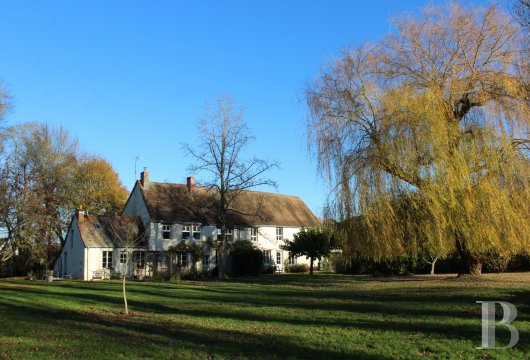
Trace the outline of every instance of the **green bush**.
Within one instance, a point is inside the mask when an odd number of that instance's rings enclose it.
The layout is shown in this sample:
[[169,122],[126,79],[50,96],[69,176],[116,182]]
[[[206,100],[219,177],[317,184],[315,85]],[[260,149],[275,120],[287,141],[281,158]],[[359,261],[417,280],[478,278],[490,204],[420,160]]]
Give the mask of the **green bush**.
[[235,242],[232,246],[230,251],[231,267],[231,276],[259,276],[263,270],[263,258],[264,260],[263,252],[255,247],[250,241],[240,241]]
[[291,273],[299,273],[308,272],[309,270],[309,266],[306,264],[295,264],[297,265],[292,265],[288,267],[288,272]]

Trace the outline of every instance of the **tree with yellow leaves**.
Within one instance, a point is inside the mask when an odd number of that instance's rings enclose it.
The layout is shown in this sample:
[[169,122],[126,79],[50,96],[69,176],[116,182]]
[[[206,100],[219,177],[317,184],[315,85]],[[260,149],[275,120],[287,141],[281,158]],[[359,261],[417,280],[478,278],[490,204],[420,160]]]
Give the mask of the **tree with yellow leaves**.
[[128,191],[122,184],[117,174],[110,163],[104,159],[96,157],[84,157],[79,160],[75,172],[75,186],[77,190],[74,194],[74,199],[71,203],[81,206],[91,214],[97,215],[112,214],[116,214],[122,211],[128,196]]
[[306,87],[306,95],[311,114],[308,126],[310,143],[317,156],[321,171],[337,190],[335,209],[340,219],[356,219],[344,230],[343,251],[347,254],[360,254],[376,259],[390,259],[405,255],[429,254],[441,258],[456,252],[462,260],[462,273],[479,274],[484,256],[489,253],[510,254],[530,248],[530,178],[528,130],[530,122],[530,110],[527,88],[528,80],[519,69],[528,68],[529,58],[520,26],[496,7],[467,9],[452,3],[445,8],[428,7],[420,18],[400,18],[394,21],[394,30],[379,42],[344,51],[343,56],[327,66],[317,78]]

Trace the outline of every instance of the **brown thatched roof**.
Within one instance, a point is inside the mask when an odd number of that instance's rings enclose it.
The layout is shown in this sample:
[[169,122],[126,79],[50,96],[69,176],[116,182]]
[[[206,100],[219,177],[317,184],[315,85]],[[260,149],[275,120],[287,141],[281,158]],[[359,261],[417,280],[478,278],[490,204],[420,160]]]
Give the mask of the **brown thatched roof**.
[[[138,182],[150,215],[153,219],[161,222],[178,223],[185,223],[218,224],[217,195],[215,191],[203,187],[195,186],[190,192],[185,184],[176,184],[149,182],[145,186]],[[240,191],[232,205],[233,210],[227,214],[229,224],[235,226],[268,225],[303,227],[315,226],[320,222],[307,206],[299,197],[254,191]]]
[[81,215],[77,222],[79,227],[81,237],[86,247],[124,247],[126,242],[128,242],[129,247],[143,247],[147,246],[147,240],[145,236],[145,229],[143,223],[139,217],[127,216],[93,216]]

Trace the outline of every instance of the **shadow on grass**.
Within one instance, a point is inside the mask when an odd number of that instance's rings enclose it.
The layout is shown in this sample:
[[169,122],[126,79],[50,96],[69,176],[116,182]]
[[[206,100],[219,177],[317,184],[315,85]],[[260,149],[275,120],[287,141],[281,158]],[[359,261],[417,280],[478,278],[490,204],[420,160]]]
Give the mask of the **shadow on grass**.
[[[480,341],[480,307],[475,302],[479,299],[470,290],[439,286],[432,288],[410,285],[405,289],[393,288],[386,291],[350,288],[334,290],[330,288],[318,289],[303,287],[293,288],[293,282],[274,288],[248,283],[249,287],[228,283],[209,284],[197,283],[173,284],[129,283],[129,303],[131,308],[142,315],[136,318],[105,317],[80,311],[62,311],[50,305],[39,306],[38,311],[34,304],[16,304],[8,293],[22,293],[37,297],[47,297],[50,302],[66,298],[77,304],[91,304],[98,308],[121,309],[122,301],[118,282],[101,282],[89,284],[80,281],[49,285],[44,283],[22,288],[1,288],[0,307],[41,323],[59,319],[76,329],[83,329],[91,333],[97,327],[97,336],[113,337],[116,341],[125,344],[132,339],[138,342],[149,342],[160,348],[174,345],[177,340],[190,353],[199,347],[226,357],[295,358],[385,358],[369,350],[357,349],[355,353],[331,349],[320,349],[302,344],[296,336],[275,335],[268,333],[258,334],[230,329],[214,329],[199,325],[214,320],[214,324],[222,324],[224,320],[236,321],[247,327],[252,322],[257,328],[274,324],[298,327],[357,329],[377,333],[392,331],[413,335],[421,334],[424,338],[463,340],[478,345]],[[530,290],[526,290],[503,291],[519,310],[518,321],[529,321]],[[520,333],[520,341],[517,351],[530,352],[530,330],[527,323]],[[150,321],[149,314],[169,315],[167,320]],[[197,319],[192,326],[179,324],[186,317]],[[500,330],[499,339],[506,339],[508,335]]]
[[[370,354],[362,350],[356,350],[352,353],[336,350],[310,347],[299,344],[296,338],[284,335],[256,334],[234,330],[213,329],[199,326],[187,327],[180,324],[168,321],[156,323],[152,322],[147,322],[142,318],[107,317],[98,315],[79,312],[65,311],[44,307],[37,309],[31,305],[11,304],[7,307],[12,311],[22,313],[35,324],[50,324],[56,322],[70,326],[72,332],[85,331],[94,334],[93,340],[96,344],[99,338],[109,339],[132,349],[138,343],[149,344],[149,351],[151,355],[156,352],[167,353],[169,347],[177,345],[181,352],[170,353],[173,356],[182,357],[193,354],[200,350],[209,354],[214,354],[230,358],[240,357],[249,358],[287,358],[342,359],[352,358],[375,359],[387,359],[388,357]],[[10,336],[24,336],[27,334],[19,333],[17,328],[11,328],[8,332]]]

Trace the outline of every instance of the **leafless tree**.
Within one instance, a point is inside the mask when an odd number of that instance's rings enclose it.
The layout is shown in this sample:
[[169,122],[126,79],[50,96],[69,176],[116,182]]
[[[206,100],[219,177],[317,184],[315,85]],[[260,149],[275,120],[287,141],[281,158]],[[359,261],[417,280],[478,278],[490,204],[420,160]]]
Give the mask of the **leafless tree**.
[[[134,251],[139,250],[144,250],[146,242],[144,227],[141,218],[137,217],[123,216],[112,216],[108,218],[108,227],[111,232],[110,236],[113,239],[115,248],[122,252],[118,254],[119,258],[119,273],[122,280],[122,294],[124,305],[125,315],[129,315],[126,287],[126,280],[136,265],[133,255]],[[124,262],[122,264],[122,254],[124,258]]]
[[528,31],[530,30],[530,0],[515,0],[512,7],[512,11],[517,21]]
[[243,116],[243,110],[235,107],[232,98],[227,94],[217,99],[215,110],[209,109],[206,115],[199,123],[199,147],[193,147],[188,144],[183,145],[185,152],[193,157],[195,163],[189,169],[192,173],[205,174],[205,180],[199,184],[215,192],[218,224],[221,230],[219,250],[219,278],[224,278],[225,272],[225,258],[228,224],[228,214],[239,212],[233,205],[242,191],[260,186],[276,186],[275,182],[265,177],[265,173],[271,169],[278,167],[278,162],[265,160],[254,157],[247,160],[243,159],[245,147],[254,139]]

